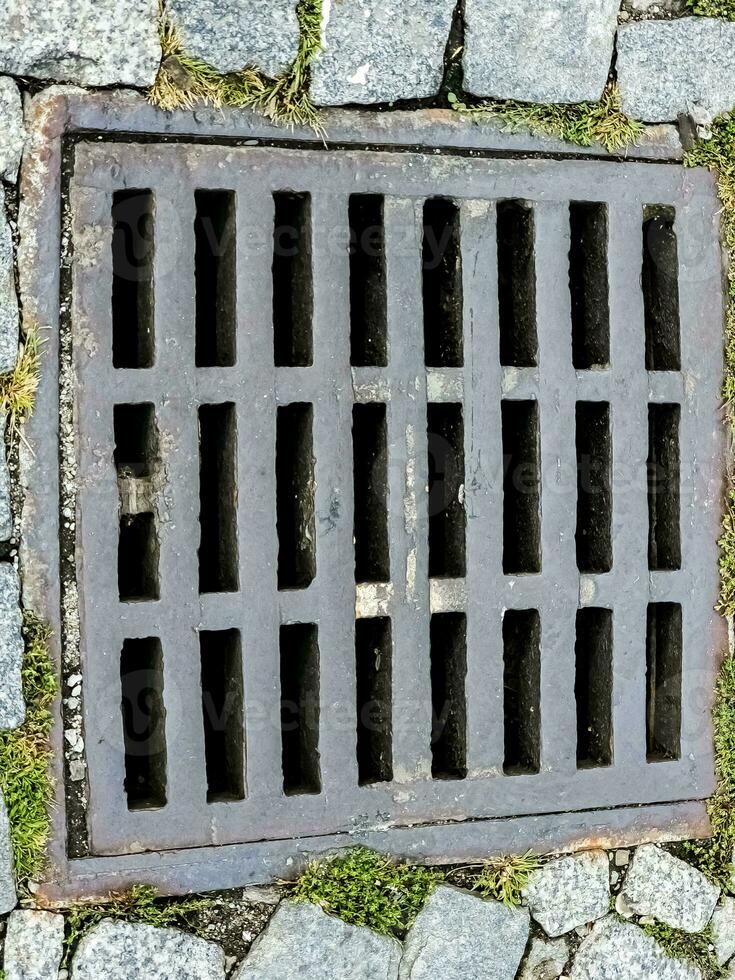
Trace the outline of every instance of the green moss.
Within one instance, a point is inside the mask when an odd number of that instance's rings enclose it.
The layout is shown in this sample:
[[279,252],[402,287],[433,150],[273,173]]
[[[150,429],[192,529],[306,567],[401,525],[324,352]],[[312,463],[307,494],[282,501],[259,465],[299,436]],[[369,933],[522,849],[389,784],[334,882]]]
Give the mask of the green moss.
[[25,649],[22,671],[23,689],[27,710],[25,723],[19,729],[0,733],[0,784],[8,811],[17,882],[21,887],[29,880],[38,876],[44,868],[50,829],[49,809],[53,798],[53,789],[49,768],[51,755],[49,742],[52,720],[50,708],[57,690],[56,671],[48,651],[49,629],[30,613],[25,613],[23,629]]
[[443,877],[440,873],[423,868],[398,864],[375,852],[361,848],[355,848],[325,860],[311,863],[296,882],[292,894],[293,899],[315,903],[325,911],[351,924],[368,927],[382,934],[401,937],[410,926],[435,886]]
[[298,54],[290,70],[280,78],[270,79],[257,70],[250,68],[231,74],[221,74],[205,62],[186,54],[177,29],[162,6],[160,31],[163,56],[162,65],[148,98],[153,104],[165,110],[189,109],[202,102],[216,107],[227,106],[253,109],[278,122],[288,125],[306,125],[320,131],[318,114],[308,95],[311,62],[320,48],[322,0],[300,0],[297,9],[300,28],[300,40]]
[[510,856],[487,861],[473,883],[473,889],[479,892],[483,897],[499,901],[508,906],[517,906],[521,904],[522,891],[528,881],[529,875],[541,865],[538,859],[531,851],[523,855]]
[[82,903],[71,906],[65,913],[64,966],[68,963],[71,954],[87,932],[104,919],[113,918],[160,927],[175,927],[197,932],[192,923],[193,916],[212,906],[212,900],[200,897],[160,900],[154,888],[140,884],[124,894],[113,894],[106,903]]
[[704,980],[717,980],[725,975],[725,970],[719,967],[713,953],[713,941],[710,927],[697,934],[692,934],[673,929],[665,925],[657,924],[643,926],[644,932],[658,942],[667,956],[674,959],[687,960],[701,970]]
[[735,0],[687,0],[687,4],[691,11],[695,14],[703,16],[735,20]]
[[712,839],[686,842],[672,847],[674,853],[696,867],[722,888],[731,890],[732,854],[735,843],[735,660],[728,658],[724,662],[717,685],[714,719],[715,745],[718,774],[718,791],[709,803],[709,813],[713,831]]
[[609,84],[599,103],[588,102],[570,105],[536,104],[511,101],[483,102],[468,104],[460,101],[456,95],[450,94],[448,98],[451,106],[460,113],[474,119],[493,117],[505,122],[510,131],[526,128],[537,134],[551,136],[582,146],[588,146],[598,142],[611,152],[635,142],[643,131],[643,124],[629,119],[622,111],[619,93],[615,84]]

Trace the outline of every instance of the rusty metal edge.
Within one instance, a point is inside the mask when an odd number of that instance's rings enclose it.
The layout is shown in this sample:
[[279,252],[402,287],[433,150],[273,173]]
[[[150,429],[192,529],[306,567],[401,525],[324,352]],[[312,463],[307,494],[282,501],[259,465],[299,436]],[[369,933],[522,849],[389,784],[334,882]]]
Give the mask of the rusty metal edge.
[[611,848],[707,836],[711,830],[704,802],[688,802],[656,806],[555,814],[437,826],[426,826],[349,834],[142,854],[109,858],[92,858],[67,862],[56,880],[43,883],[35,898],[50,906],[62,906],[75,898],[101,897],[142,882],[150,883],[164,894],[183,894],[248,886],[296,877],[309,861],[344,847],[363,845],[415,863],[432,865],[478,863],[494,855],[525,852],[531,847],[539,853],[560,853],[595,848]]
[[[153,107],[141,93],[125,90],[90,93],[77,89],[67,89],[68,132],[104,132],[124,134],[123,139],[145,134],[174,139],[191,136],[195,124],[197,138],[294,142],[328,146],[338,145],[377,146],[400,151],[423,145],[445,150],[496,154],[557,156],[567,158],[601,157],[612,160],[663,162],[677,162],[683,159],[684,152],[677,127],[673,125],[647,126],[638,144],[610,153],[600,144],[582,147],[557,139],[520,130],[512,131],[501,121],[492,118],[476,120],[451,110],[441,109],[401,110],[382,112],[351,109],[332,109],[321,112],[323,135],[303,126],[286,128],[253,111],[244,109],[198,107],[194,110],[167,112]],[[38,99],[53,98],[60,88],[46,90]]]

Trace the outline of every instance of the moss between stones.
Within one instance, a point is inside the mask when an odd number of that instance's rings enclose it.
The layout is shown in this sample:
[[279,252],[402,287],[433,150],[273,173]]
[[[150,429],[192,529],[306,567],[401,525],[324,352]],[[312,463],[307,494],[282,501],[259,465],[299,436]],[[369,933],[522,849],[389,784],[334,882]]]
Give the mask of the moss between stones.
[[735,0],[687,0],[687,4],[691,11],[695,14],[703,16],[735,20]]
[[8,812],[16,878],[20,888],[41,873],[46,861],[46,849],[50,832],[49,808],[54,797],[49,767],[51,758],[49,739],[52,723],[50,708],[57,690],[56,671],[48,651],[49,628],[27,611],[24,616],[25,653],[22,670],[23,690],[27,708],[26,721],[21,727],[13,731],[0,732],[0,785]]
[[690,934],[658,923],[646,925],[642,928],[646,934],[657,941],[666,955],[674,959],[685,959],[701,970],[704,980],[718,980],[726,975],[726,971],[719,966],[714,955],[714,950],[711,926],[707,927],[704,931],[698,934]]
[[362,848],[355,848],[326,860],[312,862],[293,886],[292,899],[316,903],[326,912],[356,926],[366,926],[381,934],[402,937],[409,928],[436,884],[444,879],[442,873],[424,868],[394,863],[378,853]]
[[484,101],[473,104],[461,101],[453,92],[448,95],[448,101],[455,110],[471,118],[496,118],[506,123],[509,131],[526,128],[537,134],[555,137],[580,146],[588,146],[598,142],[611,152],[635,142],[645,129],[642,124],[627,117],[622,111],[620,97],[617,87],[613,82],[606,87],[600,102],[586,102],[570,105],[520,103],[515,101]]
[[160,30],[163,58],[157,78],[149,94],[151,103],[165,110],[190,109],[201,102],[215,107],[228,106],[254,109],[275,121],[289,125],[307,125],[320,132],[319,116],[308,95],[310,66],[321,45],[321,16],[322,0],[299,0],[297,11],[300,28],[300,42],[297,56],[289,72],[278,79],[270,79],[251,67],[232,74],[221,74],[205,62],[185,53],[179,33],[161,3]]
[[155,889],[145,885],[140,885],[123,894],[114,894],[104,903],[81,903],[71,906],[65,914],[64,958],[62,966],[67,967],[72,954],[83,937],[95,926],[105,919],[112,918],[159,927],[174,927],[183,929],[206,938],[206,934],[196,928],[191,918],[214,904],[211,899],[199,897],[163,900],[159,898]]

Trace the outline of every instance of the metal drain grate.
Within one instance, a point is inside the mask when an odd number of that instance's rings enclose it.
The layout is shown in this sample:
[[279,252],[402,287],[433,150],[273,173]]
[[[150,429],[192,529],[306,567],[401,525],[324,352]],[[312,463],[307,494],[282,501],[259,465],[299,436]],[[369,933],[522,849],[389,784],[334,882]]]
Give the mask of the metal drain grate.
[[[93,141],[75,143],[69,191],[72,262],[71,354],[75,378],[75,539],[88,791],[77,861],[91,874],[96,856],[225,845],[226,863],[250,862],[242,880],[276,867],[286,839],[327,846],[346,833],[439,860],[490,847],[502,817],[532,841],[549,814],[575,814],[576,837],[605,834],[630,807],[704,799],[714,784],[708,712],[720,633],[715,614],[722,441],[717,416],[722,357],[721,274],[714,189],[708,174],[664,164],[455,156],[373,150]],[[645,810],[647,826],[673,827],[677,807]]]

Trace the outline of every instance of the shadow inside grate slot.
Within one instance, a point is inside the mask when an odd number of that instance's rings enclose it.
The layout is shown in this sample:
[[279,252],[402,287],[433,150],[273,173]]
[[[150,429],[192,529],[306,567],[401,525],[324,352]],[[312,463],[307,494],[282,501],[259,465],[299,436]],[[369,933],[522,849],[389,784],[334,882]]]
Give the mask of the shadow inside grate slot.
[[386,367],[388,362],[387,327],[387,296],[384,231],[384,198],[377,195],[350,195],[349,202],[350,261],[351,365],[363,367],[371,366]]
[[129,810],[160,808],[166,805],[166,767],[167,761],[163,680],[163,656],[160,639],[153,637],[138,639],[126,639],[123,645],[120,664],[120,673],[122,692],[122,717],[125,753],[125,780],[124,785]]
[[678,570],[681,566],[680,503],[680,456],[679,433],[681,409],[679,404],[649,404],[648,410],[649,432],[648,481],[649,534],[648,547],[649,569],[654,570]]
[[681,757],[682,669],[683,656],[682,611],[680,604],[666,602],[649,604],[647,615],[646,657],[647,663],[647,756],[649,762],[676,760]]
[[675,227],[675,211],[673,207],[657,206],[647,206],[644,210],[643,233],[643,260],[642,283],[644,303],[646,348],[646,370],[677,371],[681,369],[678,248]]
[[439,613],[431,616],[430,625],[431,680],[432,696],[432,777],[438,779],[464,779],[467,774],[467,720],[465,687],[467,668],[466,639],[466,617],[464,613]]
[[313,295],[311,195],[286,192],[278,192],[273,195],[275,212],[274,219],[273,266],[273,308],[274,358],[276,366],[310,366],[313,361]]
[[584,370],[608,366],[610,361],[609,284],[608,279],[608,209],[605,203],[570,202],[570,222],[571,242],[569,262],[572,324],[573,367]]
[[611,766],[613,759],[612,698],[613,688],[613,632],[612,613],[610,609],[588,607],[578,610],[576,618],[575,669],[575,695],[577,714],[577,763],[579,768]]
[[199,568],[199,592],[236,592],[239,586],[237,523],[238,490],[237,481],[237,432],[236,411],[234,403],[200,405],[199,412],[200,543],[198,552]]
[[610,572],[613,562],[612,543],[612,446],[609,403],[604,402],[578,402],[576,406],[577,502],[576,547],[577,565],[580,571],[589,574]]
[[462,261],[460,243],[460,212],[456,202],[447,199],[433,198],[425,202],[423,216],[423,301],[425,364],[430,367],[462,367],[464,362],[463,343],[463,330]]
[[538,404],[532,400],[519,401],[503,400],[501,407],[504,477],[503,488],[503,570],[505,574],[528,574],[541,572],[541,521],[539,419]]
[[116,192],[113,196],[112,214],[113,222],[112,255],[113,272],[112,295],[112,355],[114,368],[148,368],[153,366],[155,353],[154,335],[154,197],[151,190],[136,189]]
[[463,405],[456,403],[430,403],[427,407],[428,453],[429,459],[429,576],[434,577],[462,578],[466,573],[466,520],[464,494],[465,475],[464,456],[464,430]]
[[357,710],[357,758],[360,785],[391,781],[393,777],[392,752],[392,632],[390,619],[385,617],[356,620],[355,627]]
[[499,202],[497,208],[497,235],[500,345],[500,362],[503,366],[535,367],[538,360],[538,344],[536,314],[535,230],[534,212],[529,205],[521,201],[508,200]]
[[195,224],[195,275],[196,293],[195,342],[195,362],[197,367],[222,367],[234,365],[236,360],[236,228],[235,195],[232,191],[197,190],[195,194],[196,213]]
[[242,656],[240,634],[236,629],[218,631],[200,631],[201,684],[207,782],[207,801],[214,802],[243,799],[245,795],[244,765],[245,747],[244,737]]
[[281,626],[280,631],[281,721],[282,745],[283,787],[285,795],[314,794],[321,792],[321,782],[319,748],[320,698],[318,630],[315,624],[298,623]]
[[276,459],[278,559],[278,588],[283,590],[307,588],[314,579],[316,574],[315,483],[313,448],[313,405],[306,403],[294,403],[277,409]]
[[522,774],[534,774],[540,772],[540,750],[541,730],[540,707],[540,659],[541,627],[539,612],[533,609],[523,610],[506,610],[503,617],[505,749],[504,772],[509,775]]
[[355,579],[357,583],[374,582],[388,582],[390,578],[390,555],[388,521],[388,453],[386,405],[378,403],[354,405],[353,410],[353,456]]

